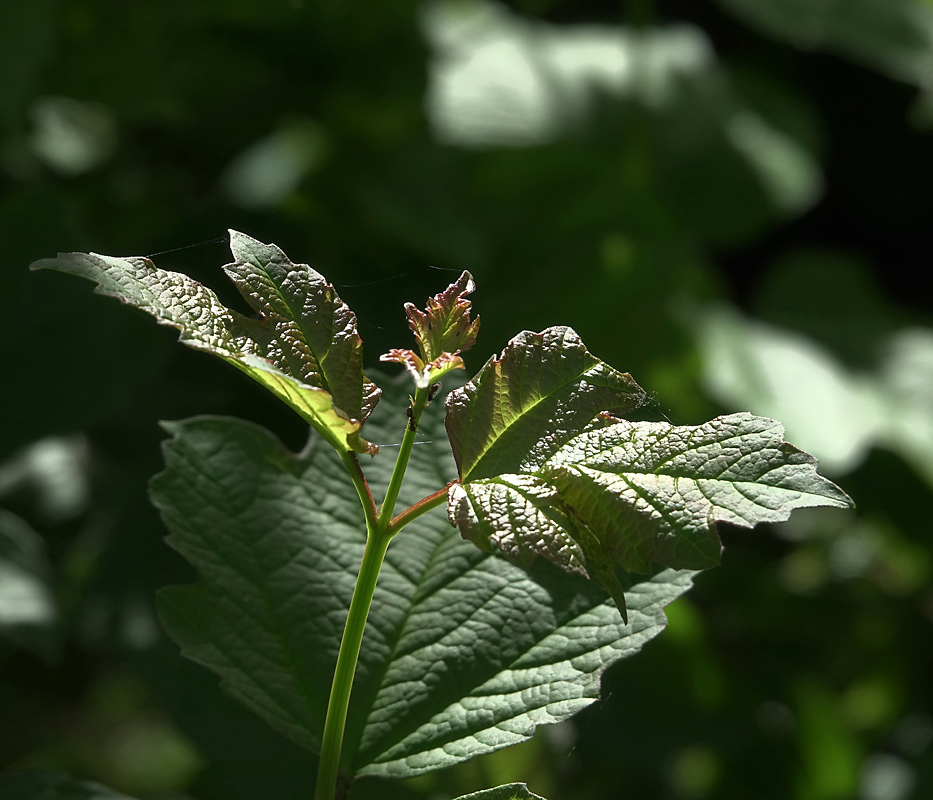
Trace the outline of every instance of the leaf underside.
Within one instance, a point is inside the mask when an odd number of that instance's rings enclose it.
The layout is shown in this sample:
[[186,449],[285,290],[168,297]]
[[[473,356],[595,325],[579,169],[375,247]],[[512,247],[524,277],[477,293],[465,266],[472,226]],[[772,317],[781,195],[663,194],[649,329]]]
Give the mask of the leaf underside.
[[[662,608],[690,587],[691,573],[667,571],[628,587],[630,624],[624,627],[612,603],[597,586],[540,561],[529,573],[456,537],[439,509],[415,520],[397,536],[389,548],[368,621],[349,710],[342,757],[344,773],[404,777],[428,772],[529,738],[536,725],[565,719],[598,698],[601,673],[611,664],[634,653],[666,625]],[[162,590],[158,602],[164,625],[186,655],[220,674],[224,686],[282,733],[314,751],[319,748],[330,682],[364,544],[365,526],[360,506],[336,456],[327,448],[314,448],[299,457],[287,451],[267,431],[239,420],[200,418],[166,426],[174,436],[165,446],[167,470],[153,480],[152,495],[171,532],[169,542],[199,569],[199,585]],[[413,503],[455,477],[455,466],[444,444],[439,403],[426,409],[421,429],[434,443],[415,448],[400,501]],[[366,427],[376,442],[394,438],[406,425],[407,394],[394,384]],[[375,493],[384,491],[393,465],[379,458],[367,469]]]
[[[551,328],[541,334],[521,334],[467,386],[450,394],[448,424],[462,479],[449,488],[448,514],[464,537],[487,549],[493,543],[511,562],[528,567],[541,555],[567,572],[589,577],[609,590],[625,619],[625,597],[615,575],[615,565],[637,572],[649,573],[652,561],[674,569],[703,569],[718,564],[721,547],[715,524],[718,520],[744,526],[786,520],[794,508],[809,506],[851,507],[849,496],[816,472],[816,459],[783,441],[784,429],[778,422],[748,414],[734,414],[694,427],[620,420],[604,412],[642,404],[644,395],[630,379],[592,358],[570,328]],[[601,392],[591,388],[593,374],[600,375],[606,387]]]
[[67,253],[31,264],[31,269],[54,269],[96,281],[95,291],[146,311],[161,323],[178,328],[183,344],[215,354],[237,367],[289,404],[339,451],[375,452],[358,434],[378,400],[380,391],[362,372],[362,345],[354,315],[320,274],[305,264],[293,264],[277,245],[267,245],[236,231],[230,231],[230,245],[235,261],[223,268],[260,318],[250,318],[224,306],[210,289],[182,274],[160,269],[145,257],[117,258],[95,254]]

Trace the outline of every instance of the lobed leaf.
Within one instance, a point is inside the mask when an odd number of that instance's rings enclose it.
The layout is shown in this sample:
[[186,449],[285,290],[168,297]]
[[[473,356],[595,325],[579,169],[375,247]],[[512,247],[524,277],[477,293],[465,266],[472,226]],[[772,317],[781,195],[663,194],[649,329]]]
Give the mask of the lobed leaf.
[[[631,619],[626,627],[606,595],[589,581],[564,574],[542,559],[529,573],[454,536],[440,508],[413,521],[392,542],[375,592],[351,699],[342,754],[345,775],[374,774],[402,777],[428,772],[529,738],[537,725],[565,719],[598,698],[601,674],[613,662],[633,654],[666,625],[662,608],[690,587],[691,573],[667,571],[637,583],[626,580]],[[152,496],[171,532],[169,542],[198,568],[200,584],[160,591],[159,606],[164,625],[186,655],[220,674],[223,686],[281,732],[311,750],[319,749],[332,673],[365,541],[364,515],[336,454],[324,447],[294,455],[260,427],[236,420],[200,418],[167,425],[173,437],[165,445],[167,470],[152,481]],[[414,503],[456,477],[455,465],[443,443],[442,411],[435,402],[425,410],[420,429],[434,442],[414,449],[400,501]],[[378,442],[396,437],[406,424],[407,393],[401,385],[391,385],[368,425]],[[393,464],[376,458],[366,471],[377,496],[386,489]]]
[[182,274],[159,269],[147,257],[117,258],[94,254],[68,253],[33,263],[31,269],[53,269],[85,277],[98,283],[96,291],[148,312],[161,323],[178,328],[183,344],[221,356],[273,392],[300,414],[339,451],[376,452],[358,433],[378,401],[380,390],[365,377],[362,369],[361,340],[357,332],[356,318],[322,276],[306,264],[293,264],[278,246],[264,244],[244,234],[230,230],[230,244],[235,261],[223,268],[261,319],[252,319],[224,306],[211,290]]

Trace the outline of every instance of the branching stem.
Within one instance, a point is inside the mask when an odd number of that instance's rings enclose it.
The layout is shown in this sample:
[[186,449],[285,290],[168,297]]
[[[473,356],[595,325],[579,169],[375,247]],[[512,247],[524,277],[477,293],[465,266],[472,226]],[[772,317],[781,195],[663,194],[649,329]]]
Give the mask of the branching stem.
[[411,405],[409,420],[399,450],[398,456],[378,519],[379,528],[384,530],[388,528],[393,516],[395,506],[416,436],[422,413],[427,403],[429,387],[417,389]]
[[382,563],[390,541],[404,525],[440,504],[446,495],[446,487],[417,503],[393,519],[393,512],[407,467],[422,413],[427,403],[429,388],[416,390],[409,413],[409,419],[381,510],[377,510],[371,491],[354,453],[345,453],[342,458],[361,500],[366,518],[367,540],[339,651],[325,722],[315,796],[315,800],[334,800],[340,768],[340,758],[349,700],[365,627]]
[[394,517],[387,527],[387,530],[392,536],[415,519],[444,503],[447,498],[449,488],[451,484],[447,484],[446,486],[417,502],[404,511]]

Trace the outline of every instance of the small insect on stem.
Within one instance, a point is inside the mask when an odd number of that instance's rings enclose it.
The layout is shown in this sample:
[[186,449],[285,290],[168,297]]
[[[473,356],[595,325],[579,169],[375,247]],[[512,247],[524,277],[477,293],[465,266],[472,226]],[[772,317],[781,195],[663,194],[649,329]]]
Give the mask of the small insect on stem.
[[406,409],[406,415],[408,418],[408,430],[412,432],[416,432],[416,428],[414,426],[414,418],[413,409],[410,404]]
[[427,397],[427,403],[430,403],[437,395],[441,388],[441,382],[436,382],[431,385]]

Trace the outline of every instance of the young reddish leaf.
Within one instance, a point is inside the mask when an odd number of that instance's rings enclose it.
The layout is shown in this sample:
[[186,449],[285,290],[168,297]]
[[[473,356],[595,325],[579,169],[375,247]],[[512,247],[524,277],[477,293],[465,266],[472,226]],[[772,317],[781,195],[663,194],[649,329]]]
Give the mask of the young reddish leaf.
[[394,349],[380,357],[381,361],[402,363],[413,376],[416,386],[423,389],[438,380],[453,369],[463,369],[464,365],[459,353],[471,347],[475,340],[479,326],[479,317],[471,322],[469,318],[471,303],[464,296],[474,291],[475,285],[469,272],[464,271],[458,280],[450,285],[445,291],[428,299],[426,311],[422,312],[410,303],[404,304],[410,327],[418,343],[420,355],[409,349]]
[[456,354],[469,349],[475,341],[479,326],[479,317],[471,322],[469,317],[471,302],[465,297],[476,289],[473,279],[469,271],[464,271],[458,279],[443,292],[428,300],[426,309],[423,313],[410,303],[406,303],[405,308],[410,327],[418,342],[423,362],[430,363],[445,353]]
[[377,448],[359,437],[360,429],[378,400],[381,391],[365,377],[361,364],[361,340],[357,332],[356,318],[322,276],[306,264],[293,264],[276,245],[267,245],[235,231],[230,231],[230,242],[235,261],[224,268],[261,319],[252,319],[225,307],[211,290],[182,274],[163,270],[144,257],[116,258],[94,254],[68,253],[33,263],[32,269],[53,269],[85,277],[99,284],[95,291],[151,313],[160,323],[179,328],[182,343],[214,354],[233,364],[286,402],[339,451],[375,452]]
[[427,364],[412,350],[404,349],[394,349],[380,357],[380,361],[402,363],[413,377],[417,388],[425,388],[441,378],[441,377],[454,369],[464,369],[464,364],[460,356],[446,352]]

